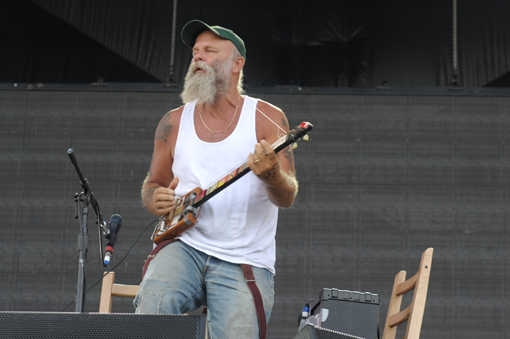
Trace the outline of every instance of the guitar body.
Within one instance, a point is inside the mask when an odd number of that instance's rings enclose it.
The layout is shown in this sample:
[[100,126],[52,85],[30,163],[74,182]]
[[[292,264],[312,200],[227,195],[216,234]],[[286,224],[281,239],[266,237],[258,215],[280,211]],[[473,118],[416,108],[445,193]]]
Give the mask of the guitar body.
[[154,243],[158,244],[163,241],[175,238],[196,224],[200,207],[194,209],[191,205],[195,202],[197,196],[200,196],[203,191],[199,186],[176,201],[176,209],[159,222],[154,232]]

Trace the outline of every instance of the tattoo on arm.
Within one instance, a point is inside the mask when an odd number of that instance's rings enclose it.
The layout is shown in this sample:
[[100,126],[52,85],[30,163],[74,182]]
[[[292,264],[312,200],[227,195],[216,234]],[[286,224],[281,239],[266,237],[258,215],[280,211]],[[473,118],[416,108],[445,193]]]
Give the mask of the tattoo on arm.
[[264,179],[267,180],[273,180],[277,177],[278,173],[280,167],[277,165],[275,165],[268,173],[263,176]]
[[170,123],[170,113],[167,113],[163,118],[157,127],[155,139],[157,141],[162,141],[166,143],[169,136],[171,132],[173,126]]
[[284,156],[287,161],[289,162],[291,171],[294,173],[295,173],[295,168],[293,154],[292,148],[290,145],[284,152]]

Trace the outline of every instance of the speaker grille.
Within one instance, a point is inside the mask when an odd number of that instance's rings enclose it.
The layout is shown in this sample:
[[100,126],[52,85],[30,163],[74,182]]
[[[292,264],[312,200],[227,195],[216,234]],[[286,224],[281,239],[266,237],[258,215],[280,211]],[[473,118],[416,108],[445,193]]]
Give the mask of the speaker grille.
[[74,338],[79,339],[116,338],[122,339],[131,338],[159,338],[188,339],[205,338],[205,315],[197,316],[172,315],[126,314],[73,313],[19,312],[0,312],[0,332],[3,338],[17,339],[22,338],[40,338],[65,339]]
[[360,337],[328,329],[317,327],[311,325],[307,325],[292,339],[366,339],[361,337]]

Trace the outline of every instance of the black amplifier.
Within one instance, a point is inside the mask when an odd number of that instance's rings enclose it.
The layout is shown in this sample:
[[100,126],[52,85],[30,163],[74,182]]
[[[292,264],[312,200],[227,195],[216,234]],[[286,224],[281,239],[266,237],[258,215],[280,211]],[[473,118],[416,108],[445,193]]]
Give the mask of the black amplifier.
[[368,339],[378,339],[378,325],[379,295],[368,292],[361,292],[324,288],[320,293],[320,301],[312,308],[311,312],[320,327],[361,337]]

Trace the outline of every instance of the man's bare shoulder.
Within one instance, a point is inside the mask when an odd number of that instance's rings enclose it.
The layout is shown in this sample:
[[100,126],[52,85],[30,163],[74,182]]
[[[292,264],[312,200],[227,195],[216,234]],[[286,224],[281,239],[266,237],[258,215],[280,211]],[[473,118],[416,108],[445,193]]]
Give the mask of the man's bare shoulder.
[[[259,100],[258,105],[257,103],[257,108],[270,119],[281,127],[287,131],[289,130],[288,121],[286,116],[282,110],[278,107],[272,104],[262,100]],[[267,118],[265,119],[257,119],[257,121],[261,121],[264,125],[269,122]]]
[[180,107],[170,111],[163,116],[158,125],[155,136],[155,141],[167,143],[169,139],[177,133],[184,106]]
[[258,110],[259,109],[266,114],[271,114],[279,116],[284,115],[283,111],[278,107],[270,103],[263,100],[259,99],[257,106]]

